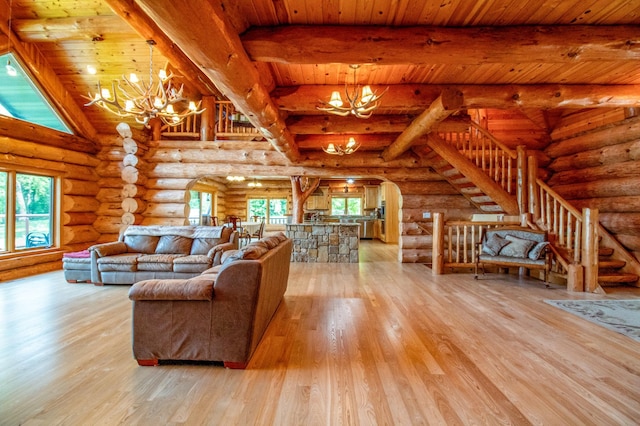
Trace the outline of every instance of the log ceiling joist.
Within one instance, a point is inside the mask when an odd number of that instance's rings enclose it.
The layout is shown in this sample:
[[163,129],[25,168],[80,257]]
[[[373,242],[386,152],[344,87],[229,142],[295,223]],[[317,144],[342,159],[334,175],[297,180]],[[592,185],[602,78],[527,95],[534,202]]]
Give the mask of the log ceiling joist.
[[[547,109],[558,108],[636,107],[640,105],[640,85],[570,85],[548,84],[524,85],[432,85],[404,84],[406,85],[390,85],[379,109],[381,114],[386,110],[403,110],[418,114],[427,108],[444,90],[451,89],[461,92],[465,98],[463,108],[494,108],[498,109],[527,108]],[[327,98],[331,92],[344,90],[343,86],[326,85],[322,86],[305,85],[301,86],[277,88],[271,95],[281,109],[292,114],[299,114],[311,111],[317,113],[316,108],[319,99]]]
[[464,64],[509,63],[574,63],[578,61],[627,61],[640,59],[640,32],[638,26],[625,25],[607,26],[526,26],[453,28],[424,26],[395,28],[374,26],[310,26],[293,25],[265,28],[251,28],[242,35],[242,43],[252,60],[290,64],[317,64],[333,63],[356,64],[373,63],[387,65],[412,63],[417,64]]
[[269,96],[269,92],[260,82],[260,77],[256,68],[245,53],[238,36],[226,17],[221,4],[204,0],[195,0],[187,2],[176,2],[172,0],[139,0],[137,3],[168,37],[213,81],[223,94],[235,105],[278,151],[284,154],[289,161],[296,161],[300,154],[292,136],[287,128],[278,108]]

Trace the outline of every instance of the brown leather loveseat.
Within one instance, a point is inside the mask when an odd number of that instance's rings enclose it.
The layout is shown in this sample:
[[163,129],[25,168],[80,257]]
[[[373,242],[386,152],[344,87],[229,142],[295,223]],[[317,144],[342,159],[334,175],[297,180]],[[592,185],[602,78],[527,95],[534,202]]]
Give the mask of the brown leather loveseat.
[[138,282],[131,287],[129,297],[133,302],[133,354],[140,365],[156,365],[163,360],[222,361],[227,368],[245,368],[282,300],[287,287],[292,247],[292,240],[280,234],[263,238],[240,249],[224,252],[221,265],[211,268],[196,277],[188,279],[155,279]]

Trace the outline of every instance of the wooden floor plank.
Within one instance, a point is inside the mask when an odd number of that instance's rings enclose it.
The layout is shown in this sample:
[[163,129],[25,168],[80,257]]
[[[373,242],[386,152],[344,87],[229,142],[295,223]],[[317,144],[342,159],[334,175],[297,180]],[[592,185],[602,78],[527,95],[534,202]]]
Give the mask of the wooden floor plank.
[[289,425],[312,424],[635,424],[640,417],[640,343],[546,304],[544,299],[583,299],[640,298],[640,288],[620,289],[606,295],[571,293],[556,285],[548,289],[538,280],[510,275],[488,274],[475,281],[472,274],[449,274],[435,277],[425,265],[397,263],[397,246],[363,240],[359,264],[292,264],[288,291],[247,370],[229,370],[217,365],[186,364],[139,368],[131,353],[131,304],[127,296],[129,287],[65,283],[61,270],[0,284],[0,425],[151,424],[270,424]]

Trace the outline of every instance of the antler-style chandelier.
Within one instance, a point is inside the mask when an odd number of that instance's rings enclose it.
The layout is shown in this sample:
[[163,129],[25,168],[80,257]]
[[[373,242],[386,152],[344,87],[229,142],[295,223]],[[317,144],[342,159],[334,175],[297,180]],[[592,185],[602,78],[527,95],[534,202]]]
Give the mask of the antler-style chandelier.
[[340,144],[329,143],[327,148],[323,147],[324,152],[334,155],[340,155],[351,154],[355,152],[360,146],[356,141],[354,137],[349,137],[347,144],[344,147]]
[[[139,123],[148,126],[150,120],[157,117],[170,126],[178,125],[188,116],[202,113],[205,109],[199,109],[201,102],[196,103],[190,100],[187,108],[180,112],[175,111],[174,105],[188,101],[183,96],[183,84],[177,90],[172,83],[173,73],[167,75],[165,70],[160,70],[157,83],[153,77],[153,46],[157,43],[153,40],[147,40],[150,50],[149,80],[148,84],[138,78],[135,73],[130,74],[129,78],[122,76],[122,81],[113,81],[111,90],[103,88],[98,81],[98,92],[93,96],[89,93],[89,102],[85,106],[97,105],[112,113],[122,117],[133,117]],[[124,100],[124,106],[120,101]]]
[[350,68],[354,70],[354,77],[353,88],[349,89],[348,85],[345,80],[345,96],[349,104],[348,106],[343,106],[344,104],[340,92],[336,91],[332,92],[329,102],[320,101],[325,105],[316,107],[319,110],[342,116],[346,116],[350,114],[355,115],[356,117],[365,119],[370,117],[372,113],[379,105],[379,100],[389,88],[386,89],[379,95],[373,92],[370,86],[366,85],[361,89],[357,82],[357,77],[356,75],[359,65],[350,65]]

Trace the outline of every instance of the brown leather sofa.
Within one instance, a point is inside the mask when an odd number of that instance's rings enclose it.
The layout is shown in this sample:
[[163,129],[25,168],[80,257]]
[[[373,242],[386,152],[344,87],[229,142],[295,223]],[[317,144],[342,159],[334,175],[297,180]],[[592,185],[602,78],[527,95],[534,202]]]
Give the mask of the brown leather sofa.
[[219,263],[222,253],[226,250],[238,249],[239,240],[238,232],[224,226],[165,226],[157,225],[147,226],[131,225],[122,232],[117,241],[95,245],[89,248],[91,255],[91,280],[95,285],[110,284],[132,284],[141,280],[159,278],[190,278]]
[[241,249],[224,252],[221,264],[191,279],[156,279],[137,282],[130,288],[129,297],[133,302],[133,354],[140,365],[158,365],[162,360],[199,361],[222,361],[227,368],[245,368],[257,346],[282,299],[287,287],[292,247],[292,240],[281,233],[263,238]]

